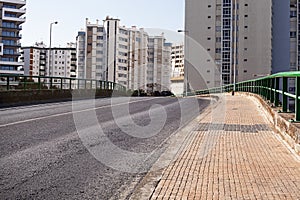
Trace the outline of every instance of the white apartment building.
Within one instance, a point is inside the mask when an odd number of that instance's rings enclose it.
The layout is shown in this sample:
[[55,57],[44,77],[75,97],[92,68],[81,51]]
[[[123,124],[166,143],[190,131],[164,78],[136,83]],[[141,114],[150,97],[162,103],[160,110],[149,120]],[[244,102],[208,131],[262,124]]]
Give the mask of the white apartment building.
[[166,40],[163,34],[160,36],[150,36],[149,38],[148,49],[148,60],[147,79],[147,83],[148,87],[147,91],[163,91],[170,90],[171,80],[170,82],[172,70],[171,61],[171,56],[172,44],[168,43],[166,43]]
[[88,79],[107,80],[106,75],[106,44],[105,40],[106,34],[103,25],[99,25],[99,20],[94,24],[90,23],[86,18],[86,30],[78,32],[77,41],[76,40],[77,45],[78,63],[77,61],[78,69],[78,78]]
[[129,49],[128,53],[129,63],[128,62],[129,69],[129,73],[128,88],[132,89],[133,90],[141,89],[145,91],[147,91],[147,80],[148,58],[148,37],[149,39],[148,33],[145,32],[144,29],[137,29],[136,27],[132,27],[129,32],[130,36],[129,41]]
[[[87,19],[86,26],[86,31],[80,31],[77,36],[78,70],[78,74],[80,78],[91,78],[99,80],[105,80],[121,84],[127,88],[133,90],[142,89],[146,91],[165,90],[169,90],[170,86],[171,64],[171,46],[165,42],[164,36],[151,37],[142,29],[138,29],[134,26],[129,28],[120,25],[120,20],[108,17],[103,21],[103,25],[99,25],[99,21],[95,24],[90,24]],[[153,55],[153,59],[149,60],[149,55]]]
[[1,13],[0,22],[0,74],[24,74],[24,72],[20,70],[24,63],[19,61],[19,57],[21,56],[20,51],[19,52],[21,46],[20,41],[21,37],[20,32],[22,28],[21,24],[25,22],[25,18],[21,16],[23,16],[27,11],[23,8],[26,4],[26,0],[0,0],[0,15]]
[[128,54],[130,50],[129,47],[130,47],[129,43],[130,37],[130,30],[125,27],[120,27],[120,20],[108,17],[104,21],[104,26],[107,33],[106,39],[107,45],[106,53],[107,57],[107,80],[113,82],[118,83],[128,88],[129,70],[128,65],[129,59]]
[[[51,48],[51,50],[42,43],[37,43],[33,46],[27,47],[22,47],[22,51],[24,63],[24,75],[31,76],[43,76],[47,77],[52,76],[56,77],[77,78],[77,64],[76,48],[70,44],[69,47],[61,48]],[[50,66],[47,61],[50,56]]]
[[184,44],[176,44],[172,45],[172,54],[171,52],[172,60],[172,66],[171,85],[171,92],[177,96],[179,96],[183,95],[184,91],[184,48]]
[[[186,46],[186,53],[189,53],[189,59],[193,63],[186,63],[188,71],[189,82],[193,89],[200,89],[233,83],[236,74],[236,81],[242,81],[252,79],[258,76],[266,75],[271,73],[272,47],[272,0],[253,1],[251,0],[218,0],[214,1],[208,0],[190,0],[186,2],[186,22],[185,30],[186,36],[193,39],[187,40],[191,43]],[[203,48],[204,52],[196,51],[198,46]],[[201,60],[196,60],[201,56],[205,58]]]
[[172,50],[171,54],[172,58],[172,77],[184,77],[184,45],[182,44],[178,44],[180,45],[172,45]]

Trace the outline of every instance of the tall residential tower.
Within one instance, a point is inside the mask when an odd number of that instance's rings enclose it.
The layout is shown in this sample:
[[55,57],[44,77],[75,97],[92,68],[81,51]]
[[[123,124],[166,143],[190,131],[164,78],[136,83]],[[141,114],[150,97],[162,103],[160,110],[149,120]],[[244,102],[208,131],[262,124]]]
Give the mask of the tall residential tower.
[[[264,76],[271,73],[272,47],[272,0],[258,0],[260,1],[246,0],[186,0],[186,21],[185,32],[189,43],[186,44],[186,54],[191,54],[187,56],[186,70],[188,70],[187,77],[190,84],[193,89],[200,89],[228,84],[238,81],[248,80],[260,76]],[[202,52],[195,53],[196,50],[203,48]],[[198,57],[203,57],[202,61],[196,61]],[[198,71],[199,74],[195,76]]]
[[20,32],[22,29],[21,24],[25,22],[25,18],[21,16],[23,16],[27,11],[23,8],[27,2],[24,0],[0,0],[0,11],[1,15],[0,20],[0,74],[24,74],[24,72],[19,70],[23,65],[25,63],[19,62],[20,52],[20,48],[21,46],[20,41],[21,37]]
[[78,72],[79,78],[90,78],[100,80],[104,80],[118,83],[132,90],[136,90],[141,89],[148,92],[157,91],[170,90],[171,62],[171,48],[170,44],[166,43],[164,35],[156,36],[149,36],[147,32],[142,28],[139,29],[134,26],[130,28],[120,25],[120,19],[107,17],[103,21],[103,25],[99,25],[99,21],[95,24],[91,24],[87,19],[86,26],[86,31],[82,31],[78,32],[77,40],[78,68]]

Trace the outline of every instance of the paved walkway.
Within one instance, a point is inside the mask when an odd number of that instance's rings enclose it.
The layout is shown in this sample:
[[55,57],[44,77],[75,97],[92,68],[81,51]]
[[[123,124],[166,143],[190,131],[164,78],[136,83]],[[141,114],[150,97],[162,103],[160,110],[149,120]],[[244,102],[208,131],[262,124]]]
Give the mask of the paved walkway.
[[[259,110],[259,106],[249,97],[234,96],[234,97],[227,95],[224,101],[212,113],[207,115],[199,121],[196,129],[190,133],[189,141],[182,151],[177,154],[175,161],[171,162],[162,172],[162,176],[151,195],[151,199],[222,199],[247,199],[251,200],[258,199],[300,199],[300,162],[275,135],[263,115]],[[222,113],[227,113],[223,117]],[[217,117],[212,118],[212,115]]]

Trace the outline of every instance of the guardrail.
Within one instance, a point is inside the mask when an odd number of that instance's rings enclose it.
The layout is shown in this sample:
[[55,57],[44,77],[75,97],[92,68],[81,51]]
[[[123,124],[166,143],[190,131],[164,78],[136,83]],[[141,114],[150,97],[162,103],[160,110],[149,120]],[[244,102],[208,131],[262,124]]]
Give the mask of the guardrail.
[[114,90],[119,91],[126,92],[126,87],[119,84],[113,82],[105,81],[90,79],[79,79],[75,78],[55,77],[32,76],[16,75],[4,74],[0,74],[0,91],[9,91],[32,90],[71,90],[82,89],[87,90],[85,89]]
[[[289,108],[288,104],[292,101],[295,105],[294,114],[295,112],[295,121],[300,123],[300,71],[293,72],[284,72],[252,80],[236,83],[235,87],[235,91],[243,92],[247,92],[254,93],[260,95],[263,99],[267,101],[272,105],[276,107],[281,107],[281,112],[289,112]],[[193,92],[197,95],[216,93],[230,92],[234,90],[234,84],[208,89]],[[289,88],[294,88],[294,90],[290,91]]]

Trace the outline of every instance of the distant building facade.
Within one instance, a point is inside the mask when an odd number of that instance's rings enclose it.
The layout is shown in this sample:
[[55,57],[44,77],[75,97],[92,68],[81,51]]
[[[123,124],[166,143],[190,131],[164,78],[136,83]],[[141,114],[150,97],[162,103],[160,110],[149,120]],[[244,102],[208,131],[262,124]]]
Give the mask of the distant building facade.
[[[264,76],[271,73],[272,59],[272,0],[255,1],[243,0],[218,0],[214,1],[206,0],[190,0],[186,2],[186,21],[185,32],[187,37],[192,39],[188,40],[189,44],[186,48],[186,53],[190,55],[186,64],[188,71],[187,77],[193,89],[200,89],[229,84],[234,82],[234,78],[238,81],[242,81],[252,79],[259,76]],[[199,49],[203,48],[203,52],[194,53],[197,48]],[[202,75],[202,80],[198,77]],[[196,58],[200,58],[203,56],[202,60]],[[198,72],[198,76],[194,75]]]
[[170,90],[171,80],[170,82],[172,70],[171,63],[171,56],[172,44],[168,43],[165,42],[164,34],[160,36],[151,36],[149,37],[148,52],[149,57],[148,61],[147,80],[148,87],[148,91],[163,91]]
[[24,63],[19,61],[19,57],[21,56],[20,51],[21,43],[20,45],[21,36],[20,32],[22,29],[21,24],[25,23],[25,18],[21,16],[23,16],[27,11],[23,8],[26,4],[26,0],[0,0],[0,12],[1,16],[0,21],[0,74],[24,74],[24,72],[20,70]]
[[185,61],[184,54],[184,44],[177,44],[172,45],[172,54],[171,52],[172,60],[172,66],[171,85],[171,92],[177,96],[182,96],[185,90],[184,87],[184,59]]
[[182,44],[178,44],[180,45],[172,45],[172,53],[171,51],[172,59],[172,77],[184,77],[184,45]]
[[[77,78],[77,58],[76,49],[75,45],[69,45],[69,47],[61,48],[51,48],[51,50],[42,43],[36,43],[36,45],[28,47],[22,47],[22,51],[24,64],[24,75],[31,76],[41,76],[47,77],[52,76],[56,77],[73,78]],[[50,62],[49,60],[50,57]]]
[[78,32],[77,40],[78,66],[78,75],[82,78],[90,78],[114,82],[118,83],[132,90],[136,90],[141,89],[149,92],[156,91],[170,90],[171,62],[171,46],[167,43],[164,36],[150,36],[142,28],[138,29],[135,27],[128,28],[120,25],[120,20],[108,17],[103,21],[103,25],[99,25],[99,21],[95,24],[91,24],[87,18],[86,25],[86,31],[82,31]]

